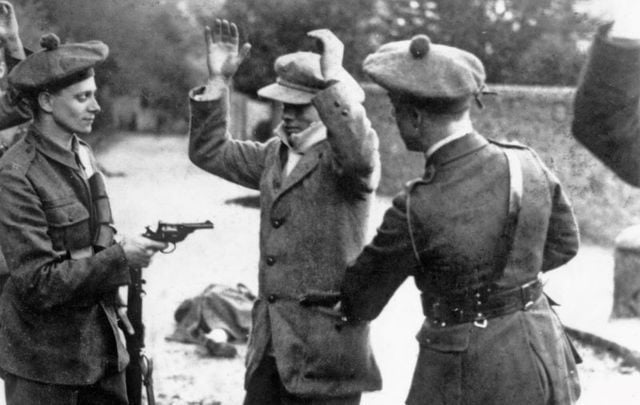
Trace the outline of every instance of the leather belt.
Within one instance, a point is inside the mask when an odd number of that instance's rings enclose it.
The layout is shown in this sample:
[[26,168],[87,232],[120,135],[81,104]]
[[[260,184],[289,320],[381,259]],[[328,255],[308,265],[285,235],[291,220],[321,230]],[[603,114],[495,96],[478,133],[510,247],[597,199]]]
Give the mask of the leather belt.
[[489,288],[480,289],[460,297],[448,297],[425,293],[421,295],[423,311],[426,318],[433,324],[441,327],[470,322],[475,322],[477,326],[484,327],[487,320],[493,318],[522,310],[526,310],[541,296],[543,288],[541,281],[537,279],[520,286],[505,290],[493,290]]

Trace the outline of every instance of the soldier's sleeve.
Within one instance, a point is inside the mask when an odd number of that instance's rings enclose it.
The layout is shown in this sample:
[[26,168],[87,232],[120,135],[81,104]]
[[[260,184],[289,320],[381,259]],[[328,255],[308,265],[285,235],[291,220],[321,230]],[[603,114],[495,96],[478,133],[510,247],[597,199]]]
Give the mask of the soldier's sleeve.
[[321,92],[313,99],[313,103],[317,109],[321,118],[327,129],[328,140],[331,145],[335,170],[340,179],[348,184],[348,189],[362,193],[371,193],[377,188],[380,176],[380,160],[378,148],[378,137],[366,115],[364,107],[352,94],[348,85],[338,81]]
[[575,137],[625,181],[640,187],[640,100],[640,46],[632,42],[616,41],[607,38],[607,33],[610,26],[606,25],[600,28],[591,48],[588,61],[583,69],[574,102],[574,117],[572,125],[572,132]]
[[404,193],[394,198],[393,205],[385,213],[383,221],[371,243],[367,245],[352,265],[348,267],[341,290],[343,303],[343,309],[348,318],[363,320],[371,320],[378,316],[397,289],[407,277],[414,273],[417,263],[413,253],[406,220],[406,207]]
[[268,143],[235,140],[228,131],[229,111],[228,88],[220,99],[196,100],[194,96],[202,89],[195,89],[190,92],[190,101],[189,158],[195,165],[208,172],[232,182],[254,189],[258,189],[261,176],[265,166]]
[[74,305],[72,306],[95,305],[105,293],[114,291],[117,287],[131,283],[127,261],[121,246],[117,244],[103,250],[93,256],[75,260],[67,258],[64,253],[55,251],[50,237],[48,233],[49,227],[40,199],[27,178],[17,169],[7,167],[0,169],[0,246],[5,257],[10,275],[10,281],[17,290],[23,302],[37,310],[45,311],[57,306]]
[[543,254],[542,270],[547,271],[558,267],[566,263],[570,260],[577,254],[579,246],[579,234],[577,222],[572,207],[557,178],[550,170],[545,167],[544,169],[550,184],[550,188],[552,204],[546,241]]

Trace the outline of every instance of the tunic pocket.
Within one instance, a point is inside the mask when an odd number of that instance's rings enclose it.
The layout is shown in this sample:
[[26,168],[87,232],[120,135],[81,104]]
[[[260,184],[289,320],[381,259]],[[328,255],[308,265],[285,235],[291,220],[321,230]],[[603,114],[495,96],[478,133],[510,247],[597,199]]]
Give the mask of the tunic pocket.
[[467,350],[469,346],[470,330],[473,326],[471,323],[466,323],[444,327],[439,327],[430,325],[428,320],[426,320],[416,337],[421,347],[441,352],[463,352]]
[[63,205],[59,205],[45,208],[44,211],[49,227],[48,233],[52,241],[53,249],[60,251],[69,251],[84,248],[91,245],[90,218],[88,210],[78,201],[71,201]]

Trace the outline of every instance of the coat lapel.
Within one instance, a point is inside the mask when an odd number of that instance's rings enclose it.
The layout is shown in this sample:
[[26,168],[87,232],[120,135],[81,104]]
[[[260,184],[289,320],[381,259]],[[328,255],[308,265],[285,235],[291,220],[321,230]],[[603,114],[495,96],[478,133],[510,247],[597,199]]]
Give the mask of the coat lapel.
[[[322,145],[326,142],[320,142],[304,154],[292,171],[288,177],[284,177],[281,189],[276,195],[276,199],[278,198],[307,176],[318,164],[322,155]],[[282,172],[278,174],[282,177]]]

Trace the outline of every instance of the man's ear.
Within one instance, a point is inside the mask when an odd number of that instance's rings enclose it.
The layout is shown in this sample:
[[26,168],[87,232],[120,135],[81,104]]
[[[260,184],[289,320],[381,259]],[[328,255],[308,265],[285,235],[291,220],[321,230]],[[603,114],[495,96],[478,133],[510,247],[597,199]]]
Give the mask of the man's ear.
[[53,108],[52,105],[53,100],[52,99],[52,94],[46,91],[45,91],[38,93],[38,103],[40,108],[47,113],[52,113]]

